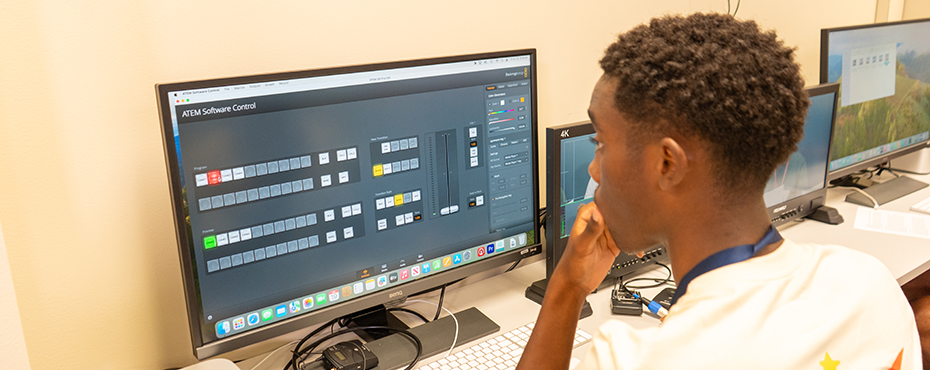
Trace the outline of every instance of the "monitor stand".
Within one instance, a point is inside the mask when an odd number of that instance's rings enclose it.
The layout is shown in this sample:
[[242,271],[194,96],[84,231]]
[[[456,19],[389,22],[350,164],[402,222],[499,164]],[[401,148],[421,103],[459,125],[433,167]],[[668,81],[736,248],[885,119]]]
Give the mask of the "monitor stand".
[[[545,294],[548,281],[547,279],[542,279],[531,284],[525,291],[525,297],[541,305]],[[593,311],[589,302],[585,299],[579,319],[582,319],[592,315]]]
[[[392,369],[403,368],[416,356],[416,347],[410,339],[400,334],[391,334],[365,343],[366,347],[372,351],[378,358],[378,365],[372,370]],[[419,359],[422,360],[448,350],[452,344],[456,330],[456,324],[451,316],[446,316],[437,320],[407,329],[421,341],[423,347]],[[458,336],[455,342],[457,347],[496,332],[500,331],[500,327],[475,307],[461,311],[454,314],[458,322]],[[384,312],[382,307],[382,313],[371,311],[373,315],[364,321],[367,325],[375,324],[379,317],[384,317],[389,322],[395,320],[400,321],[390,312]],[[306,370],[327,370],[318,362],[304,368]],[[378,337],[378,333],[368,333],[373,337]]]
[[832,225],[837,225],[843,223],[844,219],[835,208],[830,207],[821,205],[812,213],[803,218],[810,219]]
[[[410,327],[382,305],[361,311],[353,315],[354,317],[347,325],[348,328],[367,326],[386,326],[399,329],[408,330]],[[355,333],[365,342],[371,342],[390,335],[395,332],[384,330],[378,330],[374,329]]]
[[[881,183],[875,183],[863,190],[875,199],[878,204],[874,206],[882,205],[928,186],[928,184],[918,181],[906,176],[901,176]],[[871,200],[859,192],[854,192],[846,196],[846,201],[852,203],[869,207],[874,205]]]

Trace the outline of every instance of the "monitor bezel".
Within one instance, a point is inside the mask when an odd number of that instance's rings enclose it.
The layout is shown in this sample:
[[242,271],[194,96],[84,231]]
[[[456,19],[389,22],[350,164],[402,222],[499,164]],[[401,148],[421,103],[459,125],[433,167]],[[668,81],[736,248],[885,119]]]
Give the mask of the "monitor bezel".
[[[919,19],[867,24],[821,29],[820,71],[819,82],[822,84],[828,83],[829,51],[829,39],[830,33],[843,31],[901,25],[905,24],[926,22],[930,23],[930,18]],[[930,139],[922,145],[918,143],[905,148],[901,148],[851,165],[828,173],[827,181],[834,180],[855,173],[867,168],[883,164],[895,158],[930,147]],[[828,158],[828,172],[829,170],[829,162],[834,158]]]
[[[210,330],[210,325],[202,325],[201,308],[192,260],[194,256],[192,240],[184,219],[182,189],[170,110],[169,91],[198,89],[215,86],[243,84],[344,74],[506,57],[530,55],[531,105],[531,133],[538,131],[537,52],[535,48],[502,51],[346,66],[217,78],[183,82],[156,84],[155,87],[167,174],[177,244],[181,266],[185,300],[194,356],[201,360],[255,344],[354,312],[373,307],[440,286],[541,253],[540,220],[534,216],[534,243],[527,246],[398,285],[391,289],[381,290],[286,320],[206,343],[203,334],[204,330]],[[535,182],[533,188],[533,208],[538,215],[539,205],[539,181],[538,136],[532,134],[532,169]]]
[[561,186],[560,166],[556,166],[561,160],[561,144],[563,140],[596,133],[593,125],[590,120],[560,125],[546,128],[546,139],[547,143],[546,156],[546,210],[545,227],[546,249],[546,280],[550,278],[567,245],[567,237],[563,243],[559,230],[558,219],[561,214],[561,199],[560,192]]
[[[546,131],[547,149],[546,167],[547,181],[545,230],[546,240],[546,281],[550,278],[567,247],[568,238],[561,239],[558,222],[561,218],[561,145],[563,140],[596,133],[593,124],[589,121],[583,121],[574,123],[548,127]],[[669,258],[664,246],[656,245],[646,250],[643,257],[621,252],[615,257],[611,269],[606,273],[600,287],[614,283],[616,279],[636,273],[650,266],[655,262],[660,263],[669,263]]]
[[839,83],[827,83],[805,88],[809,97],[817,96],[832,93],[834,94],[833,105],[833,113],[830,124],[830,132],[828,146],[828,156],[824,171],[824,182],[822,188],[800,196],[766,207],[773,225],[780,226],[792,221],[802,218],[811,214],[819,207],[825,204],[826,195],[829,184],[829,153],[832,148],[833,142],[833,130],[836,118],[836,106],[839,93]]

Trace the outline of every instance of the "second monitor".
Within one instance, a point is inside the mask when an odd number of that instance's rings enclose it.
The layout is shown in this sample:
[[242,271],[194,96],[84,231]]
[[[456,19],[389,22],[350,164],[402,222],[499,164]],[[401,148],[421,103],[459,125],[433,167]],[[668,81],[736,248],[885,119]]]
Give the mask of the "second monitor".
[[[807,88],[811,103],[805,119],[804,136],[795,152],[775,169],[767,182],[763,198],[773,224],[777,226],[808,216],[816,220],[831,223],[839,223],[843,220],[833,209],[823,206],[827,189],[828,159],[834,122],[836,102],[838,98],[838,84],[825,84]],[[526,289],[527,298],[540,302],[545,292],[546,284],[567,246],[569,236],[580,206],[593,201],[594,193],[598,186],[588,173],[588,167],[595,155],[595,144],[591,141],[596,132],[589,121],[547,128],[547,208],[545,226],[547,244],[546,255],[547,279],[538,281]],[[637,273],[657,263],[670,263],[668,254],[663,246],[657,246],[645,252],[643,258],[620,252],[609,271],[605,271],[604,283],[611,283],[616,279]]]
[[880,166],[892,159],[926,147],[930,134],[930,62],[930,42],[926,36],[930,31],[930,19],[823,29],[821,35],[821,58],[820,83],[837,82],[841,85],[837,107],[837,115],[829,165],[830,177],[835,184],[866,188],[872,200],[861,194],[852,194],[846,201],[869,206],[874,202],[882,204],[928,185],[904,176],[873,186],[851,176],[872,166]]

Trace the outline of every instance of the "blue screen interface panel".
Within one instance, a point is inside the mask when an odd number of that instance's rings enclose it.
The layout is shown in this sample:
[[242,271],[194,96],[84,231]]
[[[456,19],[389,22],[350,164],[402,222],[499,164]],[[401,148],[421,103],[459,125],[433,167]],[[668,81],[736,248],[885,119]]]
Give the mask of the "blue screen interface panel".
[[905,148],[926,143],[930,136],[930,54],[930,21],[844,30],[830,31],[828,42],[827,82],[840,82],[841,86],[829,166],[831,172]]
[[170,108],[176,154],[203,325],[214,330],[203,334],[207,341],[243,332],[535,243],[536,190],[534,166],[531,54],[508,57],[422,65],[410,67],[170,91]]
[[798,150],[791,154],[786,162],[779,164],[770,177],[766,185],[764,196],[766,207],[770,207],[805,195],[823,188],[826,182],[831,130],[833,121],[835,94],[830,93],[810,97],[811,102],[805,121],[803,138],[798,144]]
[[598,185],[588,173],[588,167],[594,158],[596,145],[593,141],[595,133],[577,136],[561,140],[560,177],[560,196],[561,218],[559,228],[560,238],[567,238],[570,234],[572,226],[577,216],[578,210],[582,205],[592,202],[595,191]]

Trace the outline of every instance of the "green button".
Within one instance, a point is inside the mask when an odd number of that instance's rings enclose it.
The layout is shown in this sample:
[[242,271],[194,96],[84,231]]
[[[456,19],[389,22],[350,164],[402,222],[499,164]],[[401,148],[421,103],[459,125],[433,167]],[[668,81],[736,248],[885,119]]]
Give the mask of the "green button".
[[215,235],[211,235],[204,238],[204,247],[205,249],[209,249],[213,248],[217,246],[216,237]]

